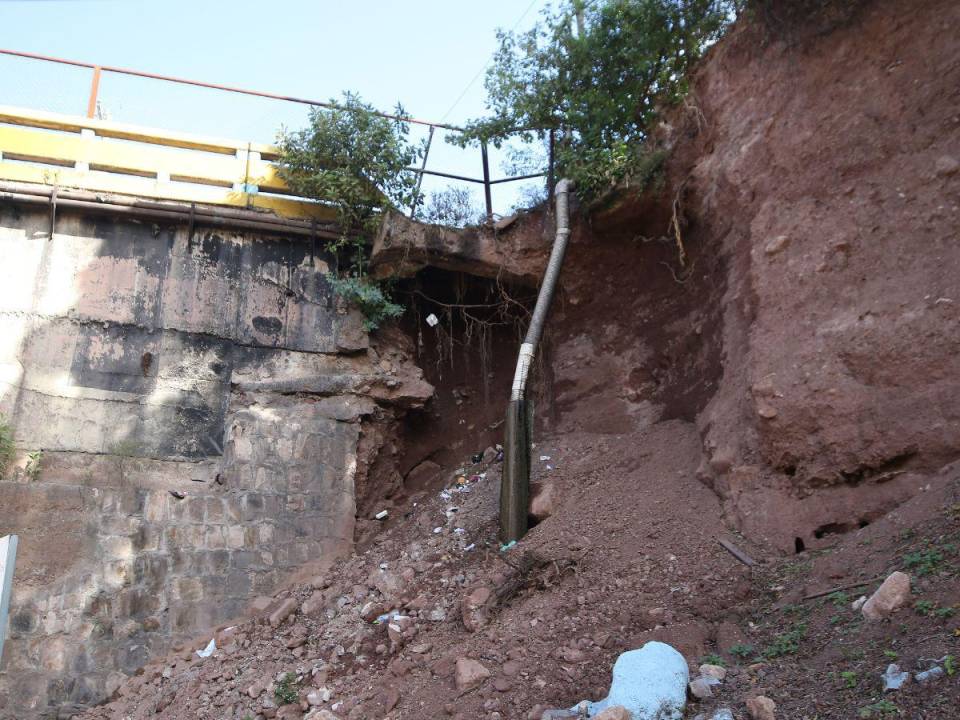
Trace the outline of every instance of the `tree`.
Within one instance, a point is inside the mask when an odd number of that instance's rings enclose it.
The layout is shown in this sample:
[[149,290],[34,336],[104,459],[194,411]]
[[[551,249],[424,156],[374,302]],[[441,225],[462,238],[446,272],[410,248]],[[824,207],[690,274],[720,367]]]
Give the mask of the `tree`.
[[415,186],[415,176],[405,170],[421,156],[421,149],[408,142],[409,124],[402,119],[406,115],[400,106],[395,112],[396,119],[384,117],[354,94],[345,93],[343,100],[332,109],[311,108],[308,128],[295,132],[281,131],[278,143],[280,154],[279,173],[293,192],[336,206],[341,237],[327,247],[338,256],[339,274],[328,278],[335,292],[361,309],[368,330],[376,329],[383,320],[402,314],[402,307],[392,302],[382,288],[365,276],[366,257],[384,211],[389,208],[407,206],[411,203]]
[[486,78],[487,104],[493,116],[470,122],[459,142],[484,141],[499,146],[518,130],[525,141],[541,138],[552,128],[560,132],[556,155],[558,172],[573,179],[581,195],[589,198],[650,164],[642,148],[660,108],[680,100],[687,90],[687,72],[733,17],[735,0],[599,0],[590,4],[577,0],[570,6],[545,10],[540,22],[526,33],[498,32],[499,48]]

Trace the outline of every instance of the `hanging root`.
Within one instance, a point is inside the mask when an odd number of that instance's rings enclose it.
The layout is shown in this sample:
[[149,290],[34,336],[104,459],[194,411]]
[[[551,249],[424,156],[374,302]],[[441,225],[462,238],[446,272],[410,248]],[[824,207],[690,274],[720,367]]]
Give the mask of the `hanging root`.
[[672,205],[672,214],[669,228],[673,234],[677,248],[679,264],[681,268],[686,268],[687,254],[683,243],[681,231],[681,218],[683,217],[682,198],[682,194],[687,181],[683,181],[677,190]]

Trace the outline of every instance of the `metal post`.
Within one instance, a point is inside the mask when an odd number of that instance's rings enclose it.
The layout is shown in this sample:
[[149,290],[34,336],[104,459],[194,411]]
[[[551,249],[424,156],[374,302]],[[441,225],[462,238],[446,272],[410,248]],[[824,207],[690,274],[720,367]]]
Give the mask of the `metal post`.
[[414,220],[420,199],[421,186],[424,173],[422,171],[426,169],[427,162],[435,130],[435,126],[430,126],[427,141],[421,166],[421,171],[417,177],[413,198],[411,204],[410,218]]
[[87,118],[96,118],[97,103],[99,88],[101,78],[102,70],[101,66],[94,66],[87,112]]
[[7,624],[7,619],[14,575],[18,538],[15,534],[0,538],[0,661],[2,661],[2,654]]
[[487,221],[492,221],[493,217],[491,190],[488,155],[486,142],[481,142],[481,148],[483,171],[483,177],[485,197]]

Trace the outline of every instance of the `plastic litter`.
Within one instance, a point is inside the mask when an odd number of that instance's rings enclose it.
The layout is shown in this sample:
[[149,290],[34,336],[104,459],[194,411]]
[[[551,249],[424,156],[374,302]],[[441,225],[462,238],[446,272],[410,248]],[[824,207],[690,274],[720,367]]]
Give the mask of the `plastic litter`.
[[442,532],[443,528],[441,527],[435,527],[433,531],[434,534],[439,534]]
[[901,670],[898,664],[890,664],[882,676],[884,687],[884,691],[898,690],[910,680],[910,673]]
[[427,323],[430,327],[434,327],[439,324],[439,320],[435,314],[431,313],[426,318]]
[[928,670],[916,674],[915,678],[919,684],[924,685],[938,681],[944,677],[944,669],[938,666],[934,666]]
[[475,543],[472,543],[464,547],[464,551],[468,552],[474,550],[476,546]]
[[383,520],[387,518],[388,516],[388,511],[386,510],[382,510],[375,515],[375,519],[378,520]]
[[676,649],[664,643],[651,641],[639,649],[621,654],[614,665],[612,682],[608,696],[604,700],[588,703],[588,716],[593,717],[609,707],[620,705],[626,708],[634,720],[681,720],[685,710],[689,672],[686,660]]
[[205,648],[200,650],[196,651],[196,655],[201,658],[205,658],[209,657],[214,653],[217,648],[215,641],[215,639],[211,639]]
[[548,461],[552,458],[550,456],[546,455],[541,455],[540,457],[540,461],[543,462]]
[[506,544],[501,544],[500,548],[500,552],[505,552],[509,550],[517,544],[517,540],[513,540]]

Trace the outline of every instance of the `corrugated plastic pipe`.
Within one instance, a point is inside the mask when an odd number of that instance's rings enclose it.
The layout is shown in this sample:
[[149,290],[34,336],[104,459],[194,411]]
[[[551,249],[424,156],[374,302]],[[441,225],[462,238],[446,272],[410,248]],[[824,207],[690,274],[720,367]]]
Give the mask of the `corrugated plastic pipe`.
[[554,191],[556,212],[556,236],[528,329],[519,352],[505,424],[504,461],[500,497],[500,541],[505,544],[521,539],[528,529],[530,450],[532,432],[525,396],[528,374],[544,328],[561,269],[570,233],[568,203],[572,182],[563,178],[557,183]]

